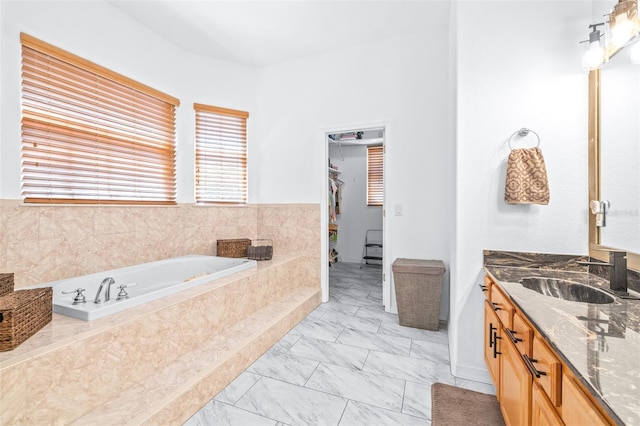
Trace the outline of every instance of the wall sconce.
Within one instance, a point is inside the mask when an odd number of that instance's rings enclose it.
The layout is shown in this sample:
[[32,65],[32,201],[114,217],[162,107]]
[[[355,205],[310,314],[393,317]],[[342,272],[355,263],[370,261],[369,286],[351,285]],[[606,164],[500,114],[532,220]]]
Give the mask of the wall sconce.
[[[601,31],[596,28],[599,26],[604,25],[604,23],[590,24],[589,27],[592,30],[589,34],[588,46],[583,58],[583,66],[589,70],[597,69],[602,65],[605,59],[605,53],[600,41],[602,37]],[[587,42],[586,40],[580,43]]]
[[632,38],[637,34],[640,26],[638,19],[638,9],[637,0],[620,0],[614,7],[609,16],[609,25],[610,41],[613,46],[618,47],[622,47]]

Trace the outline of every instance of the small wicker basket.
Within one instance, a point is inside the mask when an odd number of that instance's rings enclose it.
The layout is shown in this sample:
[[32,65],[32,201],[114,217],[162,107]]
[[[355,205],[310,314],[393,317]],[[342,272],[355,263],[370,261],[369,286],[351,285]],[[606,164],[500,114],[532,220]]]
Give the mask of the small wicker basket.
[[0,297],[11,293],[14,289],[14,273],[0,273]]
[[52,320],[52,287],[41,288],[15,291],[10,294],[0,297],[0,351],[8,351],[15,348],[42,328]]
[[216,255],[222,257],[239,258],[247,256],[247,248],[251,243],[251,239],[222,239],[217,241]]
[[268,239],[256,239],[247,249],[247,255],[248,259],[257,260],[271,260],[273,255],[273,245],[272,240]]

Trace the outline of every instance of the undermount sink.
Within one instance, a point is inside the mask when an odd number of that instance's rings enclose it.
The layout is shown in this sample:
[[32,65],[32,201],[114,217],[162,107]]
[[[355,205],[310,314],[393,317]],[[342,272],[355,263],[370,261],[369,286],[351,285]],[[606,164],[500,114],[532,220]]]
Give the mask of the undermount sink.
[[582,284],[560,279],[536,277],[522,278],[519,282],[526,288],[532,290],[544,295],[570,301],[597,304],[606,304],[614,302],[614,297],[598,289]]

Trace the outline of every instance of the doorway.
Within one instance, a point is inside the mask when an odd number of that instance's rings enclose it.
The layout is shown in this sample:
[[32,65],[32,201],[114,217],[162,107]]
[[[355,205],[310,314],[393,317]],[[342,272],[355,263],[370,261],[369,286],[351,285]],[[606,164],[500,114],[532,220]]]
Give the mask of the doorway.
[[331,289],[329,285],[332,271],[336,274],[347,266],[350,271],[368,276],[380,275],[382,302],[385,310],[391,312],[390,302],[389,281],[388,228],[385,223],[384,166],[385,153],[388,142],[388,124],[334,127],[322,132],[325,151],[323,169],[328,171],[323,177],[323,193],[327,195],[321,204],[322,214],[323,255],[321,273],[323,296],[323,302],[329,301]]

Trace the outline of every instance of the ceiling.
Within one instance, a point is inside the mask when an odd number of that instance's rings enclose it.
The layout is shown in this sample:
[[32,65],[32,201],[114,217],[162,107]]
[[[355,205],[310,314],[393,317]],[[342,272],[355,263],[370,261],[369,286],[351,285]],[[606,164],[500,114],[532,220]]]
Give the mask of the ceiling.
[[108,0],[112,5],[144,26],[186,51],[253,67],[262,67],[368,43],[406,34],[427,31],[429,10],[427,5],[441,4],[446,5],[446,1],[422,0],[381,0],[376,1],[344,0],[340,1],[318,0],[277,1],[273,0],[246,1],[242,0]]

